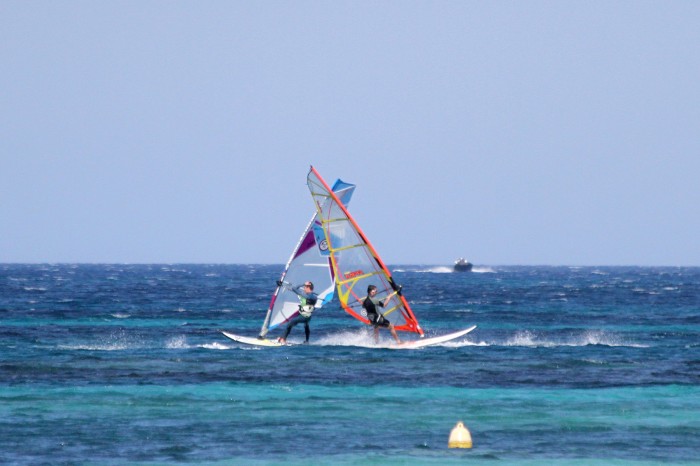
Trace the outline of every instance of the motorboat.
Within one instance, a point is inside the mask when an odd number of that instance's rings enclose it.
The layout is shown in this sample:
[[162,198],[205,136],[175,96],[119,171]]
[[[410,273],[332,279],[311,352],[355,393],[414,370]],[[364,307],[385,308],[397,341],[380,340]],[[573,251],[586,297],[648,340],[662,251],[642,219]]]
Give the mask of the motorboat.
[[456,272],[468,272],[472,270],[473,266],[474,265],[467,260],[463,258],[460,258],[455,261],[453,269]]

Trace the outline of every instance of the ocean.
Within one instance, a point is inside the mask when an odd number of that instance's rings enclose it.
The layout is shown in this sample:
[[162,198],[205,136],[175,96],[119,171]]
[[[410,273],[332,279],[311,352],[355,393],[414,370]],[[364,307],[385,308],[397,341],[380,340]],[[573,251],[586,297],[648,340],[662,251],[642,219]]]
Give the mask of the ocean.
[[[256,337],[283,265],[166,265],[0,264],[0,464],[52,464],[344,465],[543,464],[700,464],[700,267],[612,267],[478,266],[472,273],[452,273],[447,266],[390,266],[428,337],[478,325],[472,333],[445,344],[413,350],[390,350],[388,331],[376,347],[369,331],[340,309],[336,301],[316,312],[311,322],[311,344],[273,348],[250,347],[226,339],[221,330]],[[462,420],[474,440],[472,449],[448,449],[449,431]],[[303,327],[294,327],[289,342],[302,343]]]

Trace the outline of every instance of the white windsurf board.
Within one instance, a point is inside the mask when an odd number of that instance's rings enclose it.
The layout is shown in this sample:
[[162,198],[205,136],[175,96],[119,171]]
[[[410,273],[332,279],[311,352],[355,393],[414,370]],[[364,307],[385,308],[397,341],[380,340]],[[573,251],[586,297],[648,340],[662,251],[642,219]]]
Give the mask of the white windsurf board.
[[223,331],[222,332],[223,335],[237,342],[251,345],[260,346],[266,346],[270,347],[281,346],[285,346],[284,344],[279,342],[276,340],[264,339],[260,339],[256,337],[248,337],[234,334]]
[[397,345],[392,345],[390,349],[413,349],[443,343],[460,337],[467,334],[476,328],[476,324],[474,326],[452,333],[440,336],[411,341],[407,341]]

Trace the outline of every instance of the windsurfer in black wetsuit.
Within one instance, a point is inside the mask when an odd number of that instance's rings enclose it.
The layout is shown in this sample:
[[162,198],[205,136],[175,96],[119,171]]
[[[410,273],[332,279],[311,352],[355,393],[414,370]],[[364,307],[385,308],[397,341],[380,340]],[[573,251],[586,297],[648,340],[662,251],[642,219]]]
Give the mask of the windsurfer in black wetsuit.
[[[314,284],[308,280],[303,286],[293,287],[289,287],[290,290],[298,295],[300,300],[299,309],[299,314],[291,319],[288,323],[287,327],[283,336],[277,340],[281,343],[286,343],[286,339],[294,326],[300,323],[303,323],[305,328],[305,343],[309,343],[310,331],[309,323],[319,296],[313,292]],[[282,281],[277,281],[278,286],[284,285]]]
[[385,318],[382,314],[377,311],[377,306],[385,307],[393,295],[398,293],[398,290],[387,296],[385,300],[381,301],[376,297],[377,291],[377,287],[374,285],[369,285],[367,290],[368,296],[363,301],[362,305],[367,313],[367,317],[374,328],[375,342],[378,342],[379,336],[379,328],[381,327],[389,329],[397,344],[402,344],[392,323]]

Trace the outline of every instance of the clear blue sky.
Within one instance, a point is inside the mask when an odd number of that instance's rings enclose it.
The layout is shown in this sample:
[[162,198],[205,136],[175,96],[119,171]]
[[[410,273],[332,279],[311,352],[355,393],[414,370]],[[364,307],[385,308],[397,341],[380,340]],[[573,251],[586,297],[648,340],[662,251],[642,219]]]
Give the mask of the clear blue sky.
[[388,264],[449,264],[459,255],[483,265],[700,265],[700,1],[424,1],[263,1],[23,1],[5,0],[0,3],[0,262],[147,262],[284,263],[314,210],[305,182],[312,163],[329,182],[339,177],[358,186],[350,209]]

